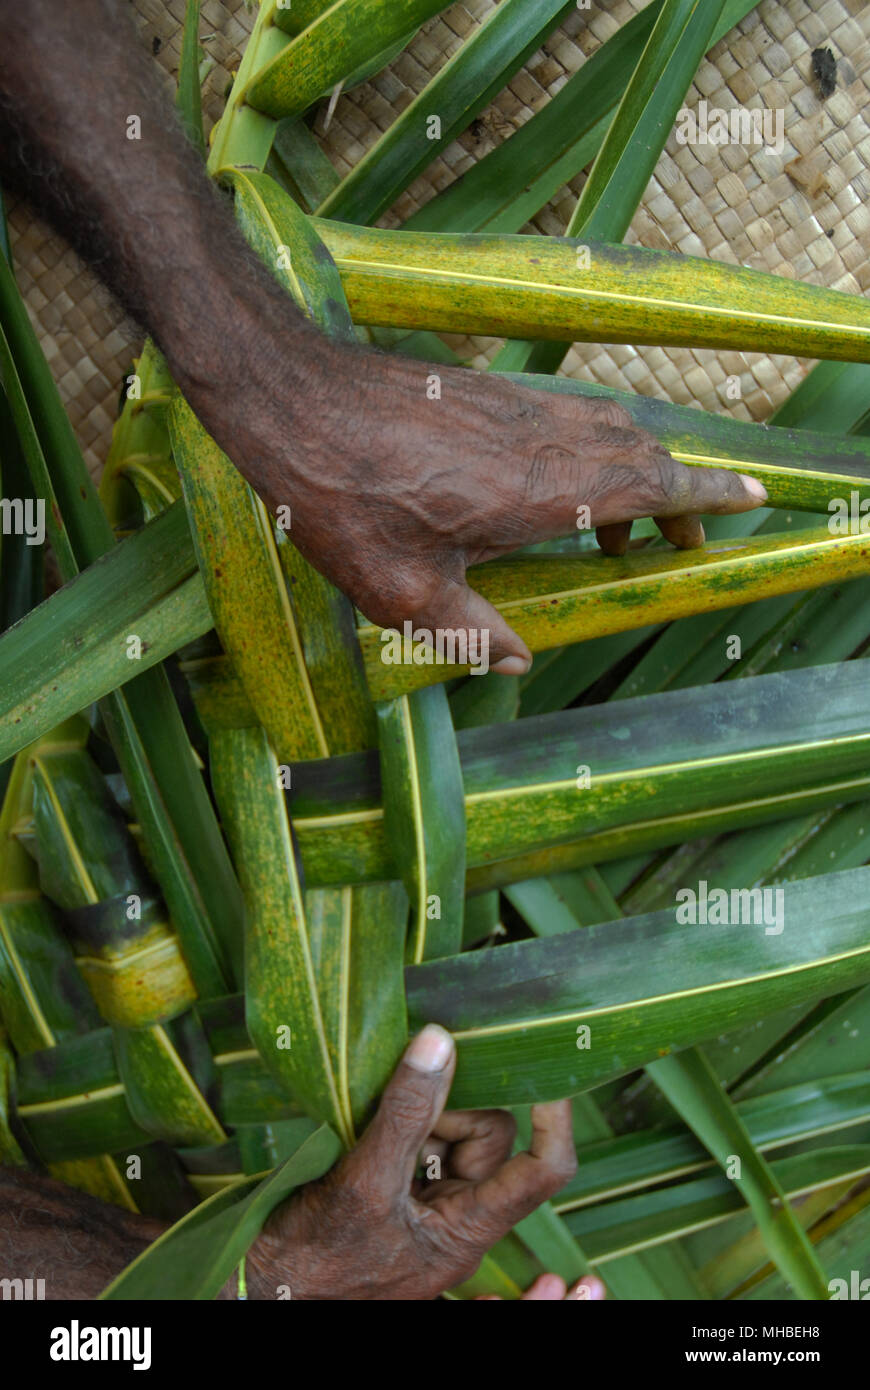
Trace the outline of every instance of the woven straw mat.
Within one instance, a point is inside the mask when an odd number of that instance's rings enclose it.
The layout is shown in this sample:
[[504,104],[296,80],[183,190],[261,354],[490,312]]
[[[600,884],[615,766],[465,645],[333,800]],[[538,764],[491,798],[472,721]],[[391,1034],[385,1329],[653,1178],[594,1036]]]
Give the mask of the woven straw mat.
[[[865,293],[870,283],[870,133],[867,114],[870,79],[870,7],[862,0],[763,0],[753,12],[706,56],[686,101],[725,108],[740,105],[784,110],[785,148],[780,155],[757,146],[680,145],[672,132],[626,241],[744,265],[853,293]],[[10,225],[19,283],[92,472],[98,478],[108,449],[123,377],[140,345],[137,330],[71,249],[20,201],[10,205]],[[787,356],[583,343],[573,348],[563,368],[570,375],[754,420],[763,420],[799,382],[810,364]],[[528,119],[644,1],[621,0],[595,5],[574,13],[553,33],[475,125],[444,150],[381,222],[387,227],[398,224]],[[313,125],[323,147],[342,174],[354,164],[494,7],[494,0],[463,0],[426,24],[403,54],[372,81],[340,97],[327,130],[324,100]],[[201,29],[203,46],[216,63],[204,86],[204,107],[209,124],[216,119],[254,17],[244,0],[204,0]],[[178,70],[184,0],[133,0],[143,36],[168,82]],[[564,187],[526,230],[562,234],[586,175]],[[811,51],[830,46],[839,64],[837,90],[823,103],[811,74]],[[499,346],[495,340],[450,338],[451,345],[483,367]],[[742,400],[725,399],[726,377],[740,376]]]

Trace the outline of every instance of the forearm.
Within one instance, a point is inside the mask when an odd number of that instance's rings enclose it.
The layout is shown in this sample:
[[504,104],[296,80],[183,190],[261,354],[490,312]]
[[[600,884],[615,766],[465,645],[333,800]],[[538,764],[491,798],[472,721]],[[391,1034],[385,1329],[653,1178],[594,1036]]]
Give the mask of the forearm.
[[[615,402],[545,393],[500,377],[329,341],[296,310],[291,298],[245,245],[224,195],[213,188],[157,83],[153,65],[111,0],[0,0],[0,145],[7,169],[27,170],[31,194],[157,340],[182,391],[202,424],[271,508],[291,505],[295,548],[345,593],[368,619],[385,627],[464,632],[470,642],[487,632],[490,669],[518,675],[528,669],[532,656],[502,612],[467,585],[467,567],[539,541],[576,532],[579,503],[587,503],[602,545],[616,555],[626,550],[632,519],[652,514],[666,538],[687,549],[704,543],[698,513],[742,512],[765,501],[765,489],[728,469],[712,470],[678,463]],[[139,117],[141,139],[127,140],[129,116]],[[429,394],[434,371],[440,390]]]
[[[34,1280],[34,1292],[39,1287],[36,1281],[43,1280],[45,1300],[93,1300],[166,1229],[166,1223],[107,1203],[52,1179],[25,1170],[0,1168],[0,1279]],[[272,1275],[269,1257],[261,1252],[257,1241],[247,1259],[247,1295],[250,1300],[276,1299],[284,1276]],[[235,1272],[218,1295],[221,1300],[238,1298],[238,1281]],[[296,1296],[302,1291],[296,1280]]]
[[0,1169],[0,1278],[44,1280],[44,1295],[47,1300],[94,1299],[164,1228],[162,1223],[105,1203],[58,1182],[23,1170]]
[[[0,178],[25,190],[33,202],[91,264],[129,312],[156,338],[185,394],[209,424],[209,404],[241,373],[264,376],[260,388],[269,390],[268,372],[281,370],[283,384],[309,404],[313,387],[328,377],[332,347],[305,319],[247,246],[234,221],[228,197],[213,186],[159,82],[155,64],[143,49],[124,6],[111,0],[78,0],[72,5],[53,0],[0,0]],[[129,117],[138,117],[140,139],[128,139]]]

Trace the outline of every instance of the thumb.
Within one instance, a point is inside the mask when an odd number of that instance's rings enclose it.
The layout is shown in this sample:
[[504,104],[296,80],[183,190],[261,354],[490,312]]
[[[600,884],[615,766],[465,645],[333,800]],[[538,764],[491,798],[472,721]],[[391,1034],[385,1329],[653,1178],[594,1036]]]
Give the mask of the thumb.
[[492,604],[469,586],[463,575],[459,578],[446,578],[427,600],[425,618],[415,614],[415,621],[427,627],[437,638],[438,630],[465,635],[470,666],[485,672],[490,669],[506,675],[521,675],[527,672],[532,662],[532,656],[526,645]]
[[411,1042],[383,1094],[377,1112],[358,1145],[344,1160],[343,1172],[370,1196],[388,1205],[398,1196],[408,1194],[420,1151],[442,1113],[451,1086],[456,1058],[454,1041],[446,1030],[435,1024],[428,1024]]

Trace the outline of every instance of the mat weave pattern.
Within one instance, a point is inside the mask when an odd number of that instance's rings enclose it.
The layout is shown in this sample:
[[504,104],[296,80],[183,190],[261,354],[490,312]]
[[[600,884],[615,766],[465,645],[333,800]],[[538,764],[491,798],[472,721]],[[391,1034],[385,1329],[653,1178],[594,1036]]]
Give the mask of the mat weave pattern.
[[[706,56],[687,99],[687,106],[782,108],[786,143],[781,155],[756,146],[680,145],[672,132],[626,241],[741,264],[852,293],[870,289],[870,9],[862,0],[762,0],[762,4]],[[123,377],[140,345],[140,333],[61,238],[19,201],[10,206],[10,225],[19,283],[94,477],[105,459]],[[581,343],[565,359],[565,374],[762,421],[799,382],[810,364],[795,358],[751,353]],[[642,0],[613,0],[572,14],[528,62],[480,119],[441,154],[381,221],[383,226],[396,226],[527,120],[613,32],[643,6]],[[463,0],[427,24],[403,54],[374,80],[340,97],[328,128],[324,101],[313,127],[339,172],[346,173],[494,7],[494,0]],[[201,31],[204,47],[216,63],[204,86],[204,106],[208,122],[216,120],[254,18],[243,0],[204,0]],[[169,80],[178,70],[184,0],[133,0],[143,36]],[[565,187],[525,230],[561,235],[584,183],[584,173]],[[811,75],[811,51],[818,46],[830,46],[839,65],[837,91],[822,102]],[[450,344],[483,368],[499,346],[495,340],[448,337]],[[726,378],[740,377],[741,399],[726,397]]]

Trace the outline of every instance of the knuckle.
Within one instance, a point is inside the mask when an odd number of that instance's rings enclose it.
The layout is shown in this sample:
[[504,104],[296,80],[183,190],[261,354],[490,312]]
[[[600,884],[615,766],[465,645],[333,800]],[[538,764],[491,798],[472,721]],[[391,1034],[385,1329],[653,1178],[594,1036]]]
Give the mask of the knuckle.
[[652,464],[657,477],[660,494],[676,509],[689,511],[692,497],[693,485],[692,470],[685,465],[676,461],[661,445],[656,444],[650,451]]
[[522,1199],[522,1206],[523,1214],[528,1214],[556,1195],[562,1188],[567,1180],[558,1175],[555,1169],[549,1167],[545,1172],[541,1172],[537,1177],[534,1187],[527,1190]]
[[529,1172],[522,1198],[523,1207],[528,1211],[532,1211],[559,1192],[574,1176],[577,1170],[576,1156],[569,1152],[546,1160],[537,1160],[533,1169]]
[[542,1176],[542,1184],[546,1189],[548,1198],[558,1192],[575,1176],[577,1169],[576,1157],[572,1155],[566,1155],[548,1163],[545,1172]]
[[609,466],[606,471],[606,477],[611,489],[618,490],[631,505],[631,516],[654,515],[659,508],[666,507],[672,512],[673,505],[682,495],[684,486],[677,471],[684,465],[678,465],[668,452],[653,439],[636,431],[635,445],[624,462]]
[[395,577],[393,584],[393,590],[392,597],[397,608],[401,609],[403,613],[412,614],[425,605],[430,593],[430,586],[422,575],[415,573],[409,573],[405,572]]
[[595,420],[585,440],[586,443],[598,448],[630,458],[635,458],[642,452],[648,436],[630,424],[614,424]]
[[507,1111],[495,1109],[485,1112],[490,1133],[501,1144],[506,1146],[513,1143],[517,1132],[517,1124],[514,1116]]
[[390,617],[396,622],[422,619],[431,609],[433,601],[442,585],[441,576],[415,571],[405,571],[393,577],[390,595]]
[[578,1167],[577,1157],[574,1151],[566,1154],[551,1166],[557,1186],[557,1191],[572,1179],[576,1174]]
[[406,1075],[402,1076],[400,1085],[394,1085],[387,1094],[382,1102],[385,1116],[393,1132],[413,1131],[421,1127],[427,1120],[431,1112],[433,1091],[431,1083],[423,1073],[415,1073],[411,1067],[405,1064]]
[[412,1130],[420,1125],[428,1112],[428,1108],[421,1098],[407,1092],[403,1092],[393,1098],[391,1102],[389,1116],[391,1127],[396,1131]]
[[596,422],[616,428],[631,428],[633,424],[632,416],[626,408],[617,402],[610,400],[605,397],[596,397],[585,400],[585,404],[589,414]]
[[646,470],[628,462],[611,462],[601,469],[584,492],[593,508],[593,520],[600,525],[602,509],[606,506],[612,509],[614,503],[618,504],[617,515],[609,516],[608,521],[624,521],[643,514],[648,501],[654,496]]
[[549,495],[561,492],[577,478],[577,453],[564,444],[553,441],[543,441],[531,452],[526,469],[524,501],[533,501],[540,495]]
[[473,1260],[475,1268],[484,1254],[512,1228],[513,1221],[509,1219],[499,1220],[481,1212],[465,1214],[461,1227],[455,1234],[461,1249],[466,1252],[469,1261]]

